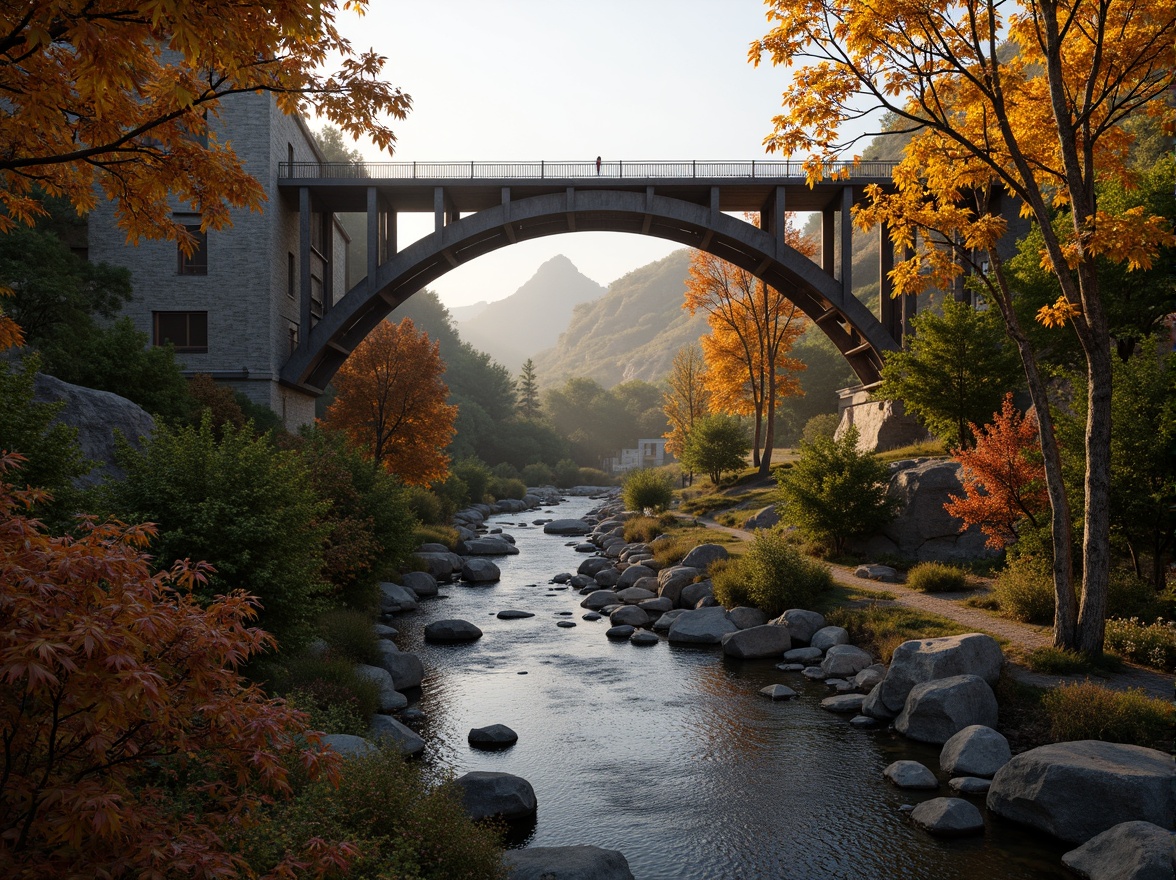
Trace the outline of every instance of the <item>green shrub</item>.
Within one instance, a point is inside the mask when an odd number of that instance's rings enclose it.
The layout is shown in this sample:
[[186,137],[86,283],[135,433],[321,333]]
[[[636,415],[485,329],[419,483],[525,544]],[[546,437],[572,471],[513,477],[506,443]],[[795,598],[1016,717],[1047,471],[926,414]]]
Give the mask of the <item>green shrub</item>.
[[841,418],[835,413],[821,413],[810,418],[804,425],[800,439],[801,443],[812,443],[819,439],[833,439]]
[[1107,601],[1107,617],[1130,617],[1148,613],[1156,599],[1156,594],[1150,583],[1135,576],[1133,572],[1122,569],[1112,569],[1109,575]]
[[331,656],[344,658],[357,663],[375,665],[381,656],[378,647],[379,640],[373,629],[373,619],[370,614],[359,611],[343,609],[334,609],[321,615],[317,622],[318,635],[328,644]]
[[301,653],[284,658],[280,663],[272,662],[262,667],[262,673],[268,679],[270,691],[280,696],[300,695],[300,708],[324,712],[334,706],[342,706],[367,722],[379,707],[379,688],[376,683],[359,677],[352,660],[328,652],[324,655]]
[[599,469],[587,467],[580,467],[577,471],[577,478],[573,485],[596,486],[610,486],[617,485],[617,478],[610,474]]
[[239,850],[255,872],[263,873],[275,867],[288,850],[316,837],[328,841],[352,841],[359,851],[346,875],[349,880],[501,880],[504,876],[499,825],[473,822],[464,810],[458,790],[452,782],[431,783],[422,765],[404,759],[390,746],[368,756],[344,760],[337,785],[322,781],[305,785],[292,800],[275,805],[259,825],[246,831],[239,843]]
[[909,640],[964,634],[970,631],[967,627],[947,618],[928,612],[896,605],[871,602],[868,606],[857,608],[838,607],[826,614],[826,623],[844,627],[850,634],[850,642],[870,651],[884,663],[889,663],[895,648]]
[[778,506],[782,522],[796,527],[806,538],[826,544],[835,554],[842,554],[850,538],[872,534],[887,524],[894,516],[898,501],[888,494],[889,472],[887,466],[871,454],[858,451],[858,431],[852,427],[838,440],[823,438],[802,445],[800,456],[793,468],[775,472],[784,502]]
[[526,494],[526,484],[518,478],[505,478],[494,476],[489,485],[489,493],[496,499],[523,499]]
[[958,592],[968,589],[968,575],[962,568],[939,562],[930,561],[920,563],[911,568],[907,574],[906,585],[913,589],[928,593],[947,592]]
[[413,533],[413,542],[416,547],[428,543],[435,543],[444,545],[451,550],[455,549],[459,541],[457,532],[452,526],[438,525],[418,525]]
[[653,469],[641,469],[628,472],[625,478],[622,491],[622,496],[626,509],[633,511],[642,511],[646,510],[657,512],[666,509],[671,503],[673,496],[673,484],[668,474],[662,471]]
[[732,561],[720,572],[715,584],[716,599],[726,605],[719,592],[737,604],[752,604],[770,617],[775,617],[790,608],[810,608],[820,601],[820,594],[832,588],[832,576],[828,566],[804,556],[780,534],[761,530],[756,535],[743,555]]
[[713,483],[718,484],[724,472],[738,471],[746,467],[746,456],[752,446],[745,427],[737,417],[723,414],[710,414],[696,420],[686,437],[680,456],[683,466],[691,470],[709,475]]
[[327,734],[347,734],[367,738],[370,734],[370,716],[361,714],[356,700],[346,700],[339,702],[325,701],[323,695],[296,689],[286,694],[285,699],[296,708],[308,715],[307,728]]
[[492,473],[495,477],[503,479],[519,479],[521,475],[518,469],[512,464],[508,462],[500,462],[492,467]]
[[522,469],[521,478],[527,486],[535,486],[533,487],[552,485],[555,480],[555,474],[551,467],[543,463],[533,463],[527,465]]
[[1025,665],[1033,671],[1048,674],[1057,674],[1064,675],[1091,671],[1092,664],[1089,657],[1077,652],[1051,646],[1035,649],[1025,657]]
[[747,577],[740,566],[738,558],[731,557],[725,560],[719,560],[711,564],[709,571],[712,582],[715,599],[724,607],[729,608],[753,604]]
[[648,543],[665,532],[658,518],[650,516],[638,516],[625,520],[623,534],[624,540],[629,543]]
[[1005,569],[996,578],[993,587],[993,593],[1004,613],[1018,620],[1042,625],[1052,623],[1055,609],[1055,598],[1050,562],[1039,555],[1022,555],[1010,559]]
[[446,522],[459,509],[465,506],[472,501],[481,502],[481,498],[474,499],[466,482],[454,473],[450,473],[444,481],[432,484],[430,488],[439,501],[441,510],[441,517],[434,522]]
[[580,476],[580,468],[575,462],[569,459],[562,459],[556,465],[553,472],[554,482],[557,487],[564,488],[569,488],[578,484]]
[[206,560],[216,568],[205,586],[197,588],[197,595],[206,599],[238,588],[261,599],[258,624],[278,637],[283,651],[295,647],[310,634],[310,624],[326,604],[332,587],[323,579],[323,547],[330,529],[323,520],[329,506],[318,498],[304,460],[294,451],[277,451],[269,440],[225,424],[218,439],[206,413],[199,427],[158,425],[152,439],[140,453],[124,443],[118,451],[118,460],[126,472],[125,480],[108,482],[103,489],[108,512],[127,522],[155,522],[159,529],[150,551],[163,566],[177,559]]
[[466,497],[462,500],[456,500],[459,507],[466,503],[479,503],[485,501],[490,489],[493,474],[487,465],[478,459],[474,458],[465,458],[455,463],[451,469],[451,473],[466,485]]
[[1112,618],[1106,621],[1105,636],[1105,649],[1131,661],[1170,673],[1176,672],[1176,621],[1160,620],[1147,624],[1137,618],[1121,619]]
[[1116,691],[1088,682],[1057,687],[1043,694],[1041,704],[1050,722],[1050,736],[1057,742],[1090,739],[1152,747],[1170,748],[1172,727],[1176,708],[1166,701],[1148,696],[1141,690]]
[[419,523],[426,525],[435,525],[444,522],[444,513],[442,501],[433,491],[419,486],[408,487],[408,506]]

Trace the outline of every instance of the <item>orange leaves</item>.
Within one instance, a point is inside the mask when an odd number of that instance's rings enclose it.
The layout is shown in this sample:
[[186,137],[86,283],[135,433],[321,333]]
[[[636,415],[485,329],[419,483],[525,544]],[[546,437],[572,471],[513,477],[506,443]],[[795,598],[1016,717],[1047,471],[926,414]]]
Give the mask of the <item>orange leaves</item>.
[[[52,537],[22,512],[29,493],[13,490],[6,480],[20,458],[0,456],[0,681],[0,736],[6,745],[0,759],[0,875],[15,879],[90,876],[233,876],[240,866],[239,857],[229,850],[218,829],[246,822],[271,793],[287,789],[284,757],[302,752],[306,765],[328,772],[337,757],[317,754],[313,736],[299,746],[305,718],[280,701],[270,700],[238,676],[239,665],[273,643],[269,636],[247,625],[254,612],[249,598],[232,593],[201,609],[187,587],[203,580],[207,566],[179,563],[169,572],[153,573],[138,544],[145,531],[113,523],[84,523],[79,537]],[[198,818],[175,808],[182,803],[199,804]],[[196,772],[177,774],[188,761]]]
[[[12,3],[0,7],[0,29],[8,38],[0,49],[0,90],[7,96],[0,113],[0,231],[36,216],[36,186],[51,194],[66,195],[80,212],[93,204],[96,185],[119,204],[118,218],[132,240],[144,237],[176,237],[168,194],[204,213],[215,229],[228,223],[229,207],[260,208],[264,195],[228,145],[217,142],[204,113],[214,120],[221,100],[230,95],[263,92],[273,95],[284,113],[311,109],[352,134],[367,134],[380,148],[389,149],[395,140],[387,119],[404,119],[412,99],[379,79],[385,59],[374,52],[357,53],[335,28],[338,0],[277,0],[262,7],[228,0],[210,0],[197,4],[152,0],[128,5],[109,0]],[[346,0],[341,9],[362,12],[366,2]],[[333,73],[323,72],[333,58],[340,67]]]
[[949,514],[962,520],[965,528],[976,524],[987,537],[986,545],[998,550],[1017,540],[1017,523],[1026,518],[1036,527],[1038,518],[1049,506],[1039,442],[1037,421],[1032,411],[1023,416],[1013,406],[1012,395],[1008,394],[992,424],[981,427],[971,426],[976,442],[973,449],[954,451],[953,456],[962,464],[961,477],[965,492],[964,496],[949,495],[950,502],[943,507]]
[[444,403],[449,392],[441,377],[444,371],[437,342],[431,342],[425,332],[417,332],[411,319],[405,318],[398,325],[383,320],[357,347],[335,376],[336,398],[328,410],[324,423],[330,429],[342,431],[354,446],[411,485],[425,485],[444,478],[448,471],[448,456],[443,452],[453,435],[457,407]]

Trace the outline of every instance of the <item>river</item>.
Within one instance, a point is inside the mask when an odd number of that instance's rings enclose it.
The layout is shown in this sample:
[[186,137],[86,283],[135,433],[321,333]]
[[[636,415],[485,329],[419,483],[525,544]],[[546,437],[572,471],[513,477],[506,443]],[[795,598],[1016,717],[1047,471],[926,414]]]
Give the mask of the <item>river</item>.
[[[773,661],[731,661],[717,651],[659,644],[644,648],[605,639],[608,620],[584,621],[578,592],[549,583],[553,574],[575,570],[583,558],[563,537],[544,535],[533,519],[579,517],[596,505],[585,498],[572,498],[556,507],[495,517],[488,523],[514,535],[520,555],[495,558],[503,577],[493,586],[444,585],[441,592],[449,598],[422,601],[420,612],[396,617],[399,645],[420,655],[427,671],[417,705],[425,714],[426,761],[455,771],[490,770],[526,777],[537,793],[536,822],[514,832],[514,845],[590,844],[623,851],[637,880],[787,878],[791,880],[906,878],[913,880],[1067,878],[1059,857],[1069,847],[990,818],[984,837],[955,840],[935,839],[906,822],[898,806],[951,793],[938,769],[938,750],[884,731],[859,731],[817,705],[831,691],[796,674],[777,671]],[[939,792],[900,791],[882,779],[883,768],[901,758],[920,760],[939,775]],[[473,644],[435,645],[423,642],[424,624],[441,618],[466,618],[485,633]],[[470,728],[502,723],[518,732],[519,743],[501,753],[472,750],[465,741]],[[758,695],[760,687],[781,682],[800,692],[799,699],[775,703]],[[494,615],[505,608],[532,611],[534,618],[501,621]],[[575,621],[575,628],[559,628],[559,620]]]

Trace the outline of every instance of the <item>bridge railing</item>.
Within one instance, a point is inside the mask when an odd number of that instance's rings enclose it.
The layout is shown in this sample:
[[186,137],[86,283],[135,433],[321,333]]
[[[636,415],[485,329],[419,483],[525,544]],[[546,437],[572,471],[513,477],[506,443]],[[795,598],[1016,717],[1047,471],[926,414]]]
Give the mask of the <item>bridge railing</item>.
[[[802,181],[807,174],[803,161],[772,160],[726,161],[704,160],[662,161],[602,161],[599,166],[593,161],[480,162],[419,162],[347,163],[284,162],[280,164],[279,176],[286,179],[466,180],[623,179],[771,179],[792,178]],[[897,163],[888,161],[828,162],[825,167],[826,177],[847,175],[849,179],[862,178],[889,178]]]

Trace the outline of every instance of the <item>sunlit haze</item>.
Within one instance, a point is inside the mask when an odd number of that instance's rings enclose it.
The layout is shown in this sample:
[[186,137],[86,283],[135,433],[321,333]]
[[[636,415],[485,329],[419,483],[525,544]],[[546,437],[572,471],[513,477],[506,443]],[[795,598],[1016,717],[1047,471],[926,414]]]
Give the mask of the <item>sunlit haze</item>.
[[[389,58],[385,77],[413,96],[414,108],[408,119],[397,124],[396,161],[580,160],[751,159],[764,157],[763,139],[778,108],[785,72],[747,63],[748,45],[766,32],[765,7],[757,0],[603,0],[590,4],[550,0],[509,0],[503,2],[375,0],[362,20],[345,13],[339,19],[357,51],[372,47]],[[611,233],[575,233],[516,244],[466,263],[431,284],[447,305],[455,306],[510,296],[548,258],[563,253],[586,275],[604,286],[640,266],[664,256],[682,245],[651,237]],[[401,247],[431,231],[432,215],[400,215]],[[389,160],[368,144],[358,146],[369,161]]]

